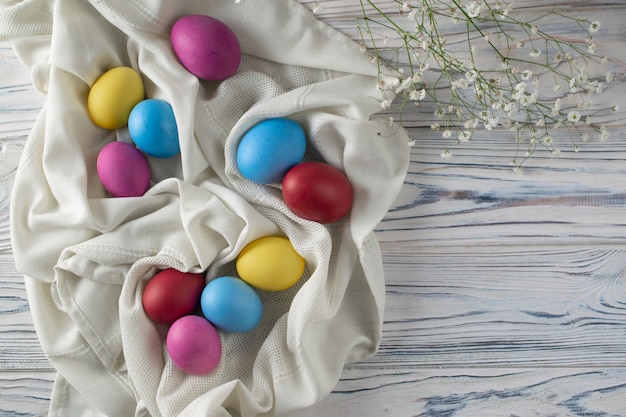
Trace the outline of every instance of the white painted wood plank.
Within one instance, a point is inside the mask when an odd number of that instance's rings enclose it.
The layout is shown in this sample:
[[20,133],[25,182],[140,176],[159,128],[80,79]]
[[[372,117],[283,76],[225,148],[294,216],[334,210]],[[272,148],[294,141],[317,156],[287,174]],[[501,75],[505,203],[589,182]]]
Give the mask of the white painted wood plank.
[[49,406],[51,390],[55,375],[55,372],[45,371],[12,371],[0,373],[0,415],[8,417],[18,416],[23,417],[39,417],[47,415]]
[[0,254],[0,374],[4,371],[18,371],[37,370],[50,371],[52,368],[41,348],[34,329],[22,276],[16,272],[13,260],[11,255]]
[[547,369],[543,368],[472,369],[460,368],[424,369],[407,367],[402,369],[370,369],[366,376],[361,369],[347,369],[335,392],[316,406],[293,415],[292,417],[345,416],[408,417],[552,417],[595,416],[618,417],[626,415],[626,370],[619,368],[600,369],[588,368]]
[[394,242],[382,244],[387,280],[387,303],[381,348],[377,356],[368,361],[369,365],[383,367],[419,366],[424,367],[497,367],[520,366],[572,367],[601,366],[623,367],[626,362],[626,286],[624,280],[626,257],[625,249],[569,246],[537,247],[502,246],[498,247],[437,247],[419,246],[411,242]]

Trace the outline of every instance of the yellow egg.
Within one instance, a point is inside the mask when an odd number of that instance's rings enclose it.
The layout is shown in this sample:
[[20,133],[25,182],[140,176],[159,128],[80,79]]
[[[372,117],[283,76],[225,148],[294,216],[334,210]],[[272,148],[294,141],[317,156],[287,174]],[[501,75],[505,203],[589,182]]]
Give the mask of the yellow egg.
[[295,250],[287,238],[276,236],[268,236],[256,240],[248,244],[239,255],[236,262],[236,269],[241,279],[256,288],[269,291],[280,291],[291,287],[299,280],[304,272],[305,260]]
[[88,111],[91,118],[95,124],[103,128],[112,130],[120,128],[127,124],[129,115],[134,106],[144,99],[144,87],[140,74],[130,67],[115,67],[106,72],[99,77],[90,89],[88,97]]

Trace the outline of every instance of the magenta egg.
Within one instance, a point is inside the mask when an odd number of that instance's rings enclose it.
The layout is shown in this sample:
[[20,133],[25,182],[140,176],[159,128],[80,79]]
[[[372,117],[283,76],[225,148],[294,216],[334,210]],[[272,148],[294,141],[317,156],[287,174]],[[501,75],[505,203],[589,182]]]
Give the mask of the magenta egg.
[[139,150],[129,143],[123,142],[111,142],[104,146],[98,155],[97,162],[97,170],[98,176],[105,189],[111,194],[116,197],[134,197],[143,195],[150,186],[150,171],[149,166],[145,158]]
[[222,21],[205,15],[188,15],[182,17],[175,22],[171,29],[170,38],[174,52],[181,63],[189,72],[202,79],[217,81],[223,80],[235,74],[240,64],[241,58],[241,48],[237,37],[233,30]]
[[168,353],[174,364],[180,369],[186,373],[193,375],[205,375],[213,371],[219,363],[222,353],[221,343],[219,335],[216,329],[209,321],[202,317],[193,315],[188,315],[180,318],[173,323],[168,332],[166,340],[166,345]]

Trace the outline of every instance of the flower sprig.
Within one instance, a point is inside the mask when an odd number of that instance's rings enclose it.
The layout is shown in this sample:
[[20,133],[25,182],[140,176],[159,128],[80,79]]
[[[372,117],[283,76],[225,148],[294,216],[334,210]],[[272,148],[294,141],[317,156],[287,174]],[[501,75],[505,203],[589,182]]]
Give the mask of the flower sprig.
[[[604,91],[607,85],[613,82],[616,74],[605,70],[596,75],[597,68],[607,63],[608,59],[599,55],[593,37],[601,28],[601,22],[564,14],[555,6],[534,17],[525,19],[514,15],[512,2],[505,0],[422,0],[412,3],[405,1],[381,2],[387,5],[395,3],[397,11],[383,10],[375,0],[360,0],[362,14],[357,23],[363,53],[367,51],[378,65],[378,85],[383,94],[381,104],[384,110],[397,103],[400,114],[411,103],[421,107],[423,101],[432,101],[435,105],[431,127],[449,141],[466,142],[472,139],[478,129],[492,130],[497,127],[513,130],[517,139],[517,147],[511,164],[517,169],[539,148],[545,148],[554,156],[560,152],[551,135],[552,129],[567,128],[577,133],[571,135],[573,150],[579,151],[578,141],[587,141],[593,131],[600,140],[607,140],[609,133],[600,116],[617,111],[617,106],[599,107],[593,104],[591,97]],[[582,37],[578,40],[552,33],[542,26],[550,18],[557,18],[580,30]],[[448,159],[452,154],[447,145],[440,156]],[[397,43],[391,45],[390,32]]]

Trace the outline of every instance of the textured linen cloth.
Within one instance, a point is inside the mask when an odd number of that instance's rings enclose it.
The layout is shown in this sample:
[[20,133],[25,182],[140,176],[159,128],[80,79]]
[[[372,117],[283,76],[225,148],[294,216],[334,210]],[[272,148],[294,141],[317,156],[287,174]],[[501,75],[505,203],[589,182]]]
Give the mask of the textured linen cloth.
[[[318,402],[334,388],[344,365],[374,355],[380,341],[385,292],[381,253],[373,231],[390,207],[403,182],[409,161],[406,132],[371,116],[380,109],[376,66],[346,37],[315,19],[309,11],[292,0],[253,1],[157,0],[0,0],[0,36],[12,38],[17,55],[31,72],[34,85],[47,99],[30,135],[15,179],[11,210],[11,225],[16,265],[24,275],[34,322],[42,347],[57,371],[49,416],[284,416]],[[166,267],[206,274],[206,280],[235,272],[233,263],[241,249],[252,240],[269,235],[286,235],[306,261],[305,275],[293,289],[274,293],[259,291],[265,309],[261,324],[250,333],[221,333],[223,357],[215,371],[205,376],[188,376],[173,365],[164,344],[167,326],[153,323],[142,310],[141,292],[154,273]],[[147,97],[167,100],[175,110],[182,154],[166,160],[149,158],[153,185],[143,197],[109,198],[96,175],[97,152],[108,142],[129,139],[126,129],[107,131],[91,123],[86,106],[88,89],[103,72],[120,64],[134,68],[142,75]],[[308,136],[306,160],[323,160],[344,171],[355,190],[354,206],[347,218],[327,226],[305,220],[293,215],[281,199],[280,184],[259,185],[242,178],[235,163],[236,146],[244,133],[256,123],[269,117],[288,117],[302,124]],[[176,19],[188,14],[205,14],[223,21],[237,33],[244,54],[237,74],[222,82],[200,81],[178,63],[169,43],[169,30]]]

